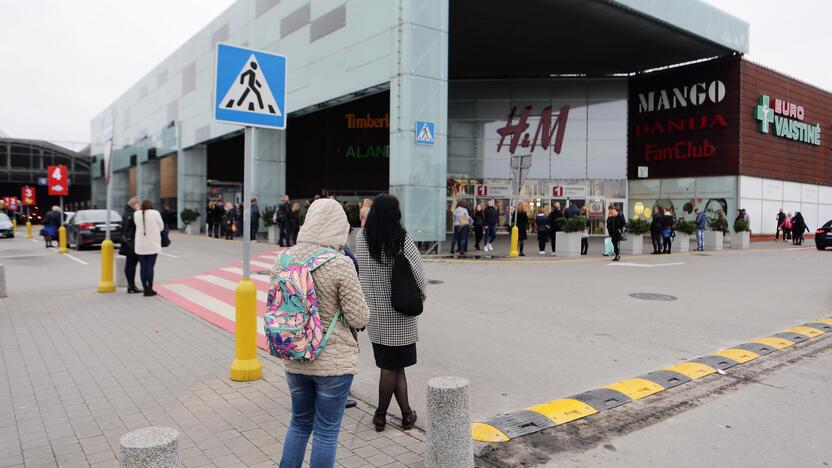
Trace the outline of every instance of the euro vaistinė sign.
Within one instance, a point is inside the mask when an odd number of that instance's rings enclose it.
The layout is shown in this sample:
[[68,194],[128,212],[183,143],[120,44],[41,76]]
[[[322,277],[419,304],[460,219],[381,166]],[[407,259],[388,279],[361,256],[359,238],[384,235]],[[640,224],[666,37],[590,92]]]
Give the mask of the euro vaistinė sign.
[[286,129],[286,87],[287,59],[283,55],[219,43],[216,50],[214,89],[214,119],[221,123],[276,129]]

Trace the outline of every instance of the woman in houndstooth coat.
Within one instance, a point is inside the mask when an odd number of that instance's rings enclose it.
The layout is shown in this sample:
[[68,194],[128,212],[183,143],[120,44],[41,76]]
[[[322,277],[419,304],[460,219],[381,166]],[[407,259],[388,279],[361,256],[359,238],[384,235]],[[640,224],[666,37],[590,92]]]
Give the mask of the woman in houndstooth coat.
[[373,348],[376,365],[380,368],[379,401],[373,421],[377,431],[383,431],[386,425],[387,409],[394,394],[402,414],[402,425],[405,430],[413,428],[417,418],[416,413],[409,406],[405,368],[416,364],[416,342],[418,338],[418,318],[401,314],[393,309],[391,301],[391,278],[394,256],[402,249],[408,260],[424,300],[425,282],[420,254],[415,244],[402,227],[398,200],[393,196],[385,194],[375,198],[363,229],[358,234],[356,240],[356,255],[358,259],[361,285],[370,310],[370,315],[367,329]]

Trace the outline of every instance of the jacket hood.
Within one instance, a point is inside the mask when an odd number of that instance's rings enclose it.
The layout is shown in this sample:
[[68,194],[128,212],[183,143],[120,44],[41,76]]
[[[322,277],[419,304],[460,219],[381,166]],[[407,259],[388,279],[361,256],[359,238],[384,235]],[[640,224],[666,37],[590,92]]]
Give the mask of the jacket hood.
[[303,224],[299,232],[297,242],[313,243],[338,249],[346,243],[350,226],[343,208],[337,201],[330,199],[319,199],[311,204],[308,210]]

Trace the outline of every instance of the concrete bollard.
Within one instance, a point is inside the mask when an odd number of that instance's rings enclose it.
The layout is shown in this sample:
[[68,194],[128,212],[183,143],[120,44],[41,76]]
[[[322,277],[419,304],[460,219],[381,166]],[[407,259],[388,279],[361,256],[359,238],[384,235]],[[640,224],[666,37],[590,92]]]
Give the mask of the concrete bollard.
[[7,297],[7,293],[5,275],[5,266],[2,264],[0,264],[0,298],[3,298]]
[[128,433],[121,437],[120,442],[121,449],[120,466],[126,468],[153,467],[157,468],[170,467],[179,467],[183,466],[178,453],[179,444],[178,440],[179,432],[173,428],[157,426],[152,426],[139,429]]
[[469,383],[466,379],[459,377],[443,377],[431,379],[428,384],[427,404],[428,414],[425,464],[425,468],[474,468],[474,464],[469,395]]
[[127,283],[126,277],[124,273],[124,269],[126,260],[126,256],[120,255],[116,255],[115,268],[115,277],[116,287],[120,288],[122,287],[126,288],[128,286]]

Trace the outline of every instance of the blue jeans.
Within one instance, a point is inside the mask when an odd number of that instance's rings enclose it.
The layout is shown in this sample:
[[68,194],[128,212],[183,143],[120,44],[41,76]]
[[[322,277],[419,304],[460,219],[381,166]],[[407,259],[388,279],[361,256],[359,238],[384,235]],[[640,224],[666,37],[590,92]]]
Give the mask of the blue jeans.
[[497,225],[493,225],[492,226],[488,226],[486,230],[485,243],[487,244],[491,244],[496,238]]
[[314,432],[310,466],[326,468],[334,466],[338,439],[345,406],[354,375],[331,376],[327,377],[309,376],[286,372],[286,379],[291,393],[292,405],[292,417],[284,443],[280,468],[301,468],[310,433]]
[[458,251],[461,253],[466,253],[468,241],[470,226],[454,226],[453,237],[450,252],[454,254],[455,246],[458,246]]
[[149,255],[138,255],[138,259],[140,266],[140,277],[142,285],[145,290],[152,290],[153,285],[155,264],[157,259],[157,254],[153,254]]
[[697,229],[696,236],[697,244],[697,248],[700,250],[704,250],[704,229]]

